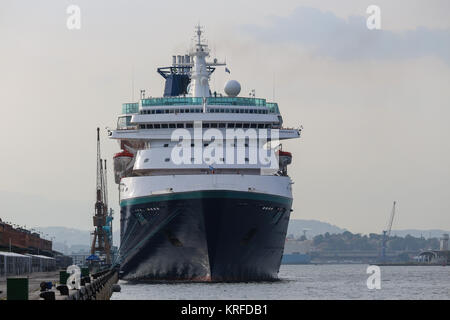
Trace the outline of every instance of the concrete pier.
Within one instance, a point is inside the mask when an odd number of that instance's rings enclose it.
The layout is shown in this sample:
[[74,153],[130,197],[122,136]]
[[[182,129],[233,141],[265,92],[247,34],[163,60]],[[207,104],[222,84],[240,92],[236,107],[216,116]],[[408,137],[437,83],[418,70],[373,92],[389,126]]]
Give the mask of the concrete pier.
[[[43,300],[40,284],[43,282],[52,282],[53,285],[51,290],[45,291],[54,297],[54,300],[109,300],[115,288],[114,287],[118,281],[118,270],[106,270],[89,276],[84,280],[82,285],[79,290],[68,290],[64,295],[62,290],[57,290],[57,287],[61,285],[59,282],[59,271],[51,272],[34,273],[27,275],[29,284],[29,289],[28,300]],[[3,291],[0,295],[0,300],[6,300],[7,294],[7,278],[0,278],[0,291]]]
[[90,281],[81,286],[79,290],[70,290],[64,295],[62,290],[58,290],[52,289],[51,291],[55,292],[55,300],[109,300],[114,290],[114,286],[118,281],[118,270],[114,269],[111,269],[91,275],[88,278]]
[[[56,284],[59,279],[59,271],[54,271],[50,272],[39,272],[18,276],[19,277],[28,277],[29,281],[29,300],[38,300],[41,298],[39,297],[40,291],[40,286],[41,282],[51,282],[56,285]],[[0,280],[0,291],[3,291],[0,294],[0,300],[5,300],[7,295],[7,278],[3,276]]]

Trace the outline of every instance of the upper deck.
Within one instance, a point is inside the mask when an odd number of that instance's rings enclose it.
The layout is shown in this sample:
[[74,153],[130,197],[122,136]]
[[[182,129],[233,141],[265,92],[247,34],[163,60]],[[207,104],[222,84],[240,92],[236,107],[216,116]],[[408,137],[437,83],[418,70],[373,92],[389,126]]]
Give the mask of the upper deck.
[[[135,103],[124,103],[122,107],[122,114],[118,118],[117,131],[110,134],[111,138],[122,139],[142,139],[151,136],[159,139],[169,138],[172,130],[176,128],[193,128],[194,121],[204,121],[203,128],[265,128],[282,129],[282,119],[277,103],[268,102],[263,98],[229,97],[163,97],[159,98],[145,98]],[[300,133],[295,129],[282,130],[281,138],[287,139],[298,137]]]
[[[233,108],[238,107],[259,107],[263,110],[267,110],[267,113],[276,114],[280,113],[277,103],[267,102],[266,99],[258,98],[234,97],[169,97],[147,98],[142,99],[137,103],[124,103],[122,107],[122,114],[149,113],[145,111],[160,110],[167,110],[176,109],[176,107],[186,107],[197,106],[201,107],[226,106]],[[155,113],[165,113],[160,111]]]
[[[253,90],[249,97],[239,96],[241,85],[235,80],[229,80],[224,87],[224,95],[212,90],[209,85],[210,78],[216,67],[227,65],[216,60],[208,61],[209,53],[208,46],[203,42],[200,36],[202,32],[198,26],[197,31],[198,40],[187,56],[173,56],[173,62],[171,67],[158,68],[158,72],[163,76],[166,82],[163,97],[145,97],[145,91],[141,91],[141,98],[138,102],[124,103],[122,107],[122,113],[118,118],[117,129],[109,134],[111,138],[122,140],[131,139],[151,140],[156,139],[166,139],[174,129],[184,128],[190,130],[194,128],[194,123],[201,123],[200,127],[205,129],[214,128],[223,131],[227,129],[283,129],[283,120],[277,103],[268,101],[263,98],[256,98]],[[300,129],[284,129],[282,134],[286,139],[299,137]],[[225,71],[230,72],[226,67]]]

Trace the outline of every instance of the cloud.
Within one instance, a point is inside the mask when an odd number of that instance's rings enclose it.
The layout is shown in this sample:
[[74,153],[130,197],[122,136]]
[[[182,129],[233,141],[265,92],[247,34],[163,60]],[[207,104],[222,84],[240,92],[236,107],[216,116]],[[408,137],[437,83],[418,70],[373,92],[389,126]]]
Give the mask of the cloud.
[[347,19],[340,18],[330,12],[324,12],[314,8],[304,7],[298,7],[288,17],[270,16],[268,26],[246,25],[241,26],[242,31],[260,41],[271,43],[293,43],[308,49],[317,56],[331,57],[340,60],[387,59],[401,59],[416,58],[426,56],[435,56],[450,64],[450,29],[444,29],[440,30],[421,27],[399,33],[387,30],[369,30],[366,26],[366,16],[351,16]]

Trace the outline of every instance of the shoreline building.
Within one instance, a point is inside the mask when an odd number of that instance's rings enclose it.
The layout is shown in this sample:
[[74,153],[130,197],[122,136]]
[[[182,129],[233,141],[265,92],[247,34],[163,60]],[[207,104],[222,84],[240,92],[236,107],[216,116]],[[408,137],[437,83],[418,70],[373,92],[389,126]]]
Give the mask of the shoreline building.
[[443,234],[443,235],[440,239],[440,250],[428,250],[424,251],[419,254],[418,259],[421,262],[426,262],[432,264],[450,264],[449,238],[449,234]]

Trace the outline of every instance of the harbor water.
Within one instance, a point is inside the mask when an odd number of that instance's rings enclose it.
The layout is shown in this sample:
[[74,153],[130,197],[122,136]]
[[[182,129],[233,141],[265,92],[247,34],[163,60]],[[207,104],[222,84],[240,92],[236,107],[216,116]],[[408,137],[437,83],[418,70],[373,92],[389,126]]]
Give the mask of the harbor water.
[[193,300],[216,299],[232,300],[259,299],[277,300],[318,299],[367,299],[371,300],[398,299],[450,299],[450,266],[380,266],[381,289],[369,289],[366,282],[371,275],[367,273],[367,264],[353,264],[341,265],[282,265],[279,272],[280,280],[275,282],[225,283],[133,283],[125,281],[118,281],[123,291],[113,294],[111,300],[147,300],[184,299]]

